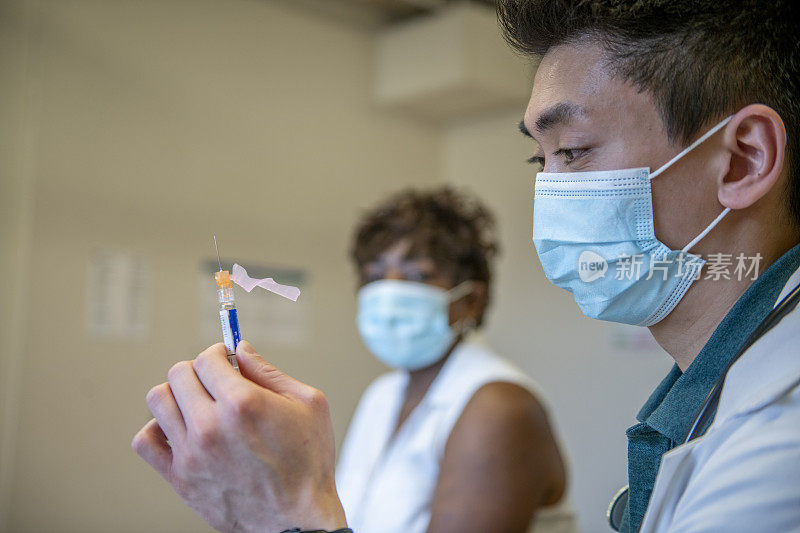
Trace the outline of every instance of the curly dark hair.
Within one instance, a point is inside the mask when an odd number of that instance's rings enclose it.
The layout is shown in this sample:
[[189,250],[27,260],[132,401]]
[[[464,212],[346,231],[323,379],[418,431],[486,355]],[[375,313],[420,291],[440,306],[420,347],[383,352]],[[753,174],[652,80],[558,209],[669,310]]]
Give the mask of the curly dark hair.
[[800,40],[797,35],[797,21],[800,17],[800,1],[791,0],[498,0],[498,18],[506,40],[516,49],[526,55],[542,55],[555,46],[573,43],[586,38],[596,41],[604,51],[610,72],[653,96],[671,141],[686,144],[709,122],[719,120],[748,104],[761,103],[772,107],[781,117],[787,129],[787,206],[796,223],[800,226]]
[[429,190],[409,189],[394,194],[379,206],[365,213],[357,227],[351,252],[351,256],[360,271],[365,265],[376,260],[386,250],[403,239],[408,239],[410,243],[409,256],[431,259],[442,274],[449,278],[454,285],[469,280],[485,282],[489,291],[492,278],[491,265],[499,250],[495,229],[494,218],[487,208],[474,197],[445,186]]

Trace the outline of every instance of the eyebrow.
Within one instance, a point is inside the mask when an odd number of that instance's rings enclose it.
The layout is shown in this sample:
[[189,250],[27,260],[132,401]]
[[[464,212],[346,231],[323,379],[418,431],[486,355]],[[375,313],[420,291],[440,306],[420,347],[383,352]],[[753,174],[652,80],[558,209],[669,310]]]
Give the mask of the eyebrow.
[[[558,125],[568,124],[574,117],[584,115],[586,112],[585,107],[571,102],[561,102],[546,109],[539,115],[535,122],[535,128],[538,134],[542,134]],[[519,124],[519,129],[524,136],[534,138],[522,120]]]

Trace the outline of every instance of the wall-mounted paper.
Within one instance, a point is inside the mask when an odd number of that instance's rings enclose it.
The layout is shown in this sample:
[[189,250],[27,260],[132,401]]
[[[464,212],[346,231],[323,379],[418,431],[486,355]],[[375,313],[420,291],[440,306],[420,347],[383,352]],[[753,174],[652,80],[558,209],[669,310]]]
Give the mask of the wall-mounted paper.
[[147,259],[132,252],[107,248],[100,248],[93,251],[89,258],[87,277],[87,332],[90,337],[100,339],[144,340],[149,333],[149,296],[150,268]]

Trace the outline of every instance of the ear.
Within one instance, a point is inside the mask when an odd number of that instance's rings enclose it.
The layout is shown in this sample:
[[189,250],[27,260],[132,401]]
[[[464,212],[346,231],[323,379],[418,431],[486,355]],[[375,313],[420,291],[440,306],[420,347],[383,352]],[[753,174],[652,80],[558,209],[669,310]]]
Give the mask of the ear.
[[472,285],[470,293],[450,304],[450,325],[465,320],[473,320],[477,322],[479,317],[483,314],[488,302],[488,283],[480,281],[471,281]]
[[762,104],[752,104],[745,107],[735,114],[724,130],[723,143],[730,156],[729,172],[722,176],[718,184],[718,198],[721,204],[734,210],[750,207],[769,192],[780,180],[785,160],[786,132],[783,121],[774,109]]
[[488,303],[488,283],[481,281],[472,281],[473,285],[472,292],[468,295],[466,299],[469,305],[469,316],[477,321],[479,317],[483,314]]

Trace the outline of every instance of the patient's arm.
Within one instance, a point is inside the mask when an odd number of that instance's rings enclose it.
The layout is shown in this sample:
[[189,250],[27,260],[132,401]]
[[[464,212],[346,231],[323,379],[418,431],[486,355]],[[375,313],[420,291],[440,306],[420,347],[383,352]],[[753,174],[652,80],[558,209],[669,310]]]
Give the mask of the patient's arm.
[[498,382],[485,385],[470,400],[453,429],[447,442],[432,506],[432,516],[428,533],[459,532],[523,532],[527,530],[537,508],[556,503],[565,491],[565,472],[561,457],[549,426],[544,409],[530,392],[515,384]]

